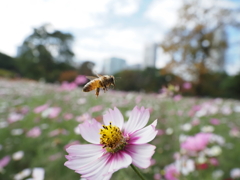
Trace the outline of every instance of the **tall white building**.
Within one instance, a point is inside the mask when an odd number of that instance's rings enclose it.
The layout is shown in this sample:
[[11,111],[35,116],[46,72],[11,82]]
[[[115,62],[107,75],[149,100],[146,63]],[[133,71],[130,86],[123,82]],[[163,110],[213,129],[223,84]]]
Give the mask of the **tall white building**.
[[154,68],[156,67],[156,63],[157,49],[157,44],[155,43],[148,43],[150,44],[146,44],[144,54],[144,58],[143,67],[144,69],[148,67],[152,67]]
[[104,60],[103,71],[104,74],[112,75],[125,69],[126,67],[126,62],[125,60],[120,58],[112,57],[113,58],[106,59]]

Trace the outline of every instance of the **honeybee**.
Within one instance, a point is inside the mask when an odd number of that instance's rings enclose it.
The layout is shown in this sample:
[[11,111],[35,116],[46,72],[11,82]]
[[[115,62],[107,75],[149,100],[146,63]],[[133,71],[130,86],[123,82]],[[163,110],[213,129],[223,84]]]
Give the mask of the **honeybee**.
[[96,93],[95,93],[97,97],[98,97],[100,90],[101,87],[104,91],[104,94],[108,89],[108,87],[112,85],[114,88],[115,86],[115,80],[114,76],[110,75],[98,75],[97,73],[97,77],[91,76],[86,76],[87,78],[91,80],[91,81],[86,84],[83,88],[83,92],[88,92],[94,90],[96,90]]

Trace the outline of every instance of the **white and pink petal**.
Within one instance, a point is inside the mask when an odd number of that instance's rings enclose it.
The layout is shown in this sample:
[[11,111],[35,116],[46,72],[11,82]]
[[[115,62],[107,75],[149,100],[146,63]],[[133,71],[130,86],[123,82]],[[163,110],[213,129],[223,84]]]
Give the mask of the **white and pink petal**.
[[121,129],[122,129],[124,121],[123,115],[121,113],[118,108],[114,107],[113,111],[112,109],[110,109],[108,110],[104,116],[103,114],[103,120],[105,125],[109,125],[110,122],[114,125],[120,128]]
[[101,179],[106,179],[111,178],[112,174],[119,169],[128,167],[132,162],[132,160],[131,156],[127,153],[123,151],[121,151],[113,154],[111,153],[107,153],[102,156],[95,161],[77,170],[76,172],[82,174],[82,176],[80,177],[86,178],[90,180]]
[[126,123],[124,127],[124,134],[127,134],[135,132],[135,131],[143,128],[148,122],[150,115],[150,114],[149,110],[144,108],[145,107],[138,108],[136,105],[132,111],[130,115],[129,119]]
[[144,144],[149,142],[153,140],[157,134],[158,131],[155,128],[157,124],[157,120],[155,120],[152,124],[142,129],[138,130],[133,133],[129,135],[130,137],[129,143],[132,144]]
[[100,144],[100,130],[102,127],[102,125],[94,119],[91,120],[87,121],[86,121],[78,126],[80,130],[80,132],[83,138],[87,141],[94,144]]
[[64,165],[71,169],[76,170],[94,161],[103,155],[104,151],[104,150],[101,145],[88,144],[84,145],[73,145],[67,148],[66,151],[70,154],[65,156],[68,160]]
[[155,149],[156,147],[150,144],[140,144],[136,145],[132,144],[130,144],[125,147],[125,151],[132,157],[132,164],[140,168],[148,168],[150,166],[151,162],[151,158],[155,151]]

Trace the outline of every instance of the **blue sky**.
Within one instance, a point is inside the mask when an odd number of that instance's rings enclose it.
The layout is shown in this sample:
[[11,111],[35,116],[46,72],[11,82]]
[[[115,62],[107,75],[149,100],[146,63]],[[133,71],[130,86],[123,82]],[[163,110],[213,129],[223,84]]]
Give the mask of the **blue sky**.
[[[144,50],[145,43],[157,42],[161,41],[168,30],[173,27],[177,20],[176,10],[181,6],[181,0],[86,0],[8,0],[0,2],[1,9],[0,14],[1,33],[0,34],[0,51],[9,55],[15,56],[17,47],[22,43],[25,37],[32,33],[32,28],[37,27],[45,23],[51,23],[55,29],[72,33],[75,37],[75,41],[73,45],[73,50],[76,56],[76,61],[90,60],[94,61],[99,70],[104,59],[111,57],[117,57],[125,59],[129,65],[143,62]],[[230,74],[236,73],[240,68],[240,56],[235,45],[228,53],[229,57],[226,68]],[[240,6],[240,0],[199,0],[206,4],[210,1],[230,6]],[[167,63],[169,59],[168,55],[160,54],[157,61],[157,67],[162,67]],[[232,32],[233,39],[240,39],[238,32]]]

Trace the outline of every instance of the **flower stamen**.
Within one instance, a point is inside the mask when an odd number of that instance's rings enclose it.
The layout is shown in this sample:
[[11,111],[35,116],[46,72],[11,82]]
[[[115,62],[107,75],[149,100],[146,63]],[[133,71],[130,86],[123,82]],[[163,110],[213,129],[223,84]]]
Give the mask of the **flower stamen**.
[[101,134],[100,140],[100,144],[102,144],[104,149],[105,147],[108,153],[109,152],[113,153],[123,149],[127,143],[126,142],[125,138],[123,137],[122,133],[119,128],[119,127],[112,125],[111,121],[108,126],[104,125],[101,126],[104,128],[100,129],[100,136]]

